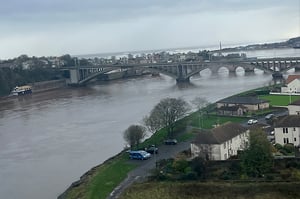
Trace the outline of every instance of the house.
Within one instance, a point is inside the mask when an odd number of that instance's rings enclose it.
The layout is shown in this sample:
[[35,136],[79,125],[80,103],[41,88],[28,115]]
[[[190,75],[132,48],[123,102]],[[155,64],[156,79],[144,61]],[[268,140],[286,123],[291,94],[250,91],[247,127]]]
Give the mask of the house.
[[281,87],[281,92],[284,93],[300,93],[300,75],[289,75],[286,81],[286,85],[283,87]]
[[298,147],[300,146],[300,115],[289,115],[282,118],[277,122],[276,122],[274,130],[275,134],[275,143],[281,144],[282,145],[290,143]]
[[192,157],[196,157],[201,156],[209,160],[225,160],[233,156],[237,155],[238,151],[243,150],[248,146],[249,130],[237,123],[228,122],[209,131],[201,130],[195,139],[191,144],[191,149]]
[[237,105],[239,106],[223,106],[217,109],[218,114],[221,115],[227,115],[236,116],[240,116],[245,115],[243,114],[247,112],[247,108],[243,106]]
[[269,102],[268,100],[260,99],[256,97],[234,96],[235,97],[231,97],[223,99],[217,102],[217,110],[223,107],[244,106],[242,107],[244,107],[246,111],[255,111],[269,108]]
[[288,105],[289,115],[300,115],[300,100],[298,100]]

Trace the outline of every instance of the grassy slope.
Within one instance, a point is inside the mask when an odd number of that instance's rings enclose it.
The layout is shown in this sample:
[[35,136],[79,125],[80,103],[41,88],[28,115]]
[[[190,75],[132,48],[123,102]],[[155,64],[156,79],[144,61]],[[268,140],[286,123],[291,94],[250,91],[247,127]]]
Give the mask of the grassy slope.
[[85,199],[104,199],[112,192],[115,187],[127,177],[127,173],[137,166],[128,163],[128,154],[122,154],[114,159],[108,161],[100,166],[85,179],[83,183],[76,187],[75,187],[68,191],[66,198],[69,199],[78,199],[76,198]]
[[297,190],[300,184],[299,182],[295,183],[237,183],[209,182],[205,183],[195,182],[182,182],[184,183],[176,182],[153,182],[151,183],[135,184],[125,191],[119,199],[179,199],[183,198],[186,199],[221,199],[219,198],[226,199],[238,198],[241,199],[287,199],[300,198],[300,192]]

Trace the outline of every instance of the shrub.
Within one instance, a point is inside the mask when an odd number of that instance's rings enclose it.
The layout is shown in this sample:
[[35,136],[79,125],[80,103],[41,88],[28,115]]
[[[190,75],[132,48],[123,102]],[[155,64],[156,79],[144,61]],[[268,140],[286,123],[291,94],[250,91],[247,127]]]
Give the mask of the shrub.
[[182,175],[181,179],[184,180],[196,180],[197,178],[197,173],[192,171],[191,171],[187,173],[183,175]]
[[300,171],[296,169],[293,169],[291,173],[291,176],[292,180],[299,181],[300,181]]
[[286,164],[286,168],[299,168],[300,164],[299,166],[299,163],[294,160],[290,160],[292,161],[288,161]]
[[176,171],[182,173],[184,173],[186,168],[189,166],[188,162],[185,160],[179,159],[181,160],[177,160],[173,162],[173,167],[175,170]]
[[284,170],[280,171],[280,175],[283,180],[288,180],[291,176],[291,171],[286,169],[287,170]]
[[280,144],[276,143],[274,147],[279,151],[284,148],[283,147],[281,144]]
[[288,153],[293,153],[295,149],[293,144],[285,144],[283,147],[284,150]]
[[205,161],[204,159],[200,157],[198,157],[194,158],[191,162],[191,167],[193,171],[197,173],[198,177],[203,178],[205,178],[206,168]]
[[220,177],[220,179],[224,180],[228,180],[232,179],[232,176],[230,172],[226,170],[224,171],[223,172]]
[[274,178],[274,175],[268,174],[266,176],[265,174],[265,179],[270,181],[274,180],[275,176]]

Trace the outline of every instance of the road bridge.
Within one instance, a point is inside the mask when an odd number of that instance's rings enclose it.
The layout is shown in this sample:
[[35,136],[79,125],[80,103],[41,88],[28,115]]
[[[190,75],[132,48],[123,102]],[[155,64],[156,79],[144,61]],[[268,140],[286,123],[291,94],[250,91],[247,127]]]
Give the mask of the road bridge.
[[189,82],[191,76],[198,74],[203,70],[208,69],[213,73],[217,73],[219,69],[223,67],[227,68],[230,73],[236,72],[236,69],[240,67],[244,69],[245,72],[254,72],[255,68],[262,70],[267,73],[284,72],[291,69],[300,70],[300,57],[288,57],[284,58],[271,58],[257,59],[251,58],[247,59],[225,60],[227,59],[214,61],[181,62],[159,63],[128,64],[120,64],[110,65],[110,64],[95,66],[87,66],[65,67],[61,69],[70,71],[70,84],[80,85],[84,84],[100,75],[117,70],[124,70],[133,69],[150,71],[155,72],[162,73],[175,78],[177,82]]

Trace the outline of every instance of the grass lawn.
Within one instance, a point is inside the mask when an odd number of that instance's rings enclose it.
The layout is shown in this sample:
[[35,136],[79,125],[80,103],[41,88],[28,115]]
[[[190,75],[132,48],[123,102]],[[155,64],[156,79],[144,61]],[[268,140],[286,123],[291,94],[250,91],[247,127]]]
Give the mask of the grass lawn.
[[217,115],[205,115],[207,114],[202,115],[199,119],[199,114],[197,113],[193,113],[191,116],[191,125],[198,128],[211,129],[216,124],[222,124],[230,121],[239,123],[244,122],[248,120],[248,118],[240,117],[219,116]]
[[85,179],[83,183],[76,187],[75,187],[68,192],[66,199],[105,199],[113,190],[116,187],[127,177],[127,173],[137,167],[136,165],[128,163],[128,154],[124,153],[115,158],[106,162],[106,163],[101,165]]
[[282,95],[262,95],[258,97],[261,99],[265,99],[270,101],[270,105],[275,106],[286,106],[291,102],[293,102],[299,99],[300,99],[300,96],[296,96]]

